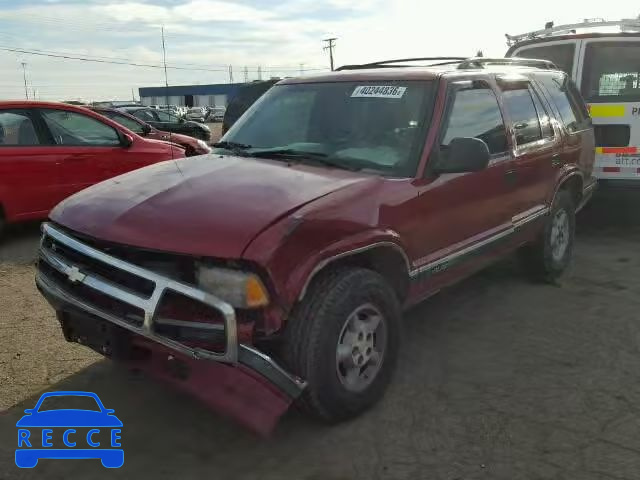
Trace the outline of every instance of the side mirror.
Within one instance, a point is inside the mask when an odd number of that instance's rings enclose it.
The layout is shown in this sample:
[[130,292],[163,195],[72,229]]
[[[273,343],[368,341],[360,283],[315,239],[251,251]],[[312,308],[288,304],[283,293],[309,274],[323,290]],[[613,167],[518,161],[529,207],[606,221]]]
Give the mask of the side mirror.
[[178,122],[181,123],[185,123],[186,120],[184,119],[186,118],[180,117],[179,116]]
[[145,123],[142,127],[142,133],[143,135],[147,135],[152,132],[152,128],[150,125],[146,124]]
[[132,136],[128,134],[124,133],[122,135],[122,145],[124,148],[128,148],[132,146],[134,142],[134,140]]
[[105,408],[104,413],[109,415],[114,413],[116,411],[113,409],[106,409]]
[[28,414],[32,414],[34,411],[34,409],[26,409],[25,408],[24,413]]
[[487,167],[490,159],[490,153],[487,144],[478,138],[464,137],[453,138],[447,148],[446,160],[441,157],[434,167],[434,173],[460,173],[481,171]]

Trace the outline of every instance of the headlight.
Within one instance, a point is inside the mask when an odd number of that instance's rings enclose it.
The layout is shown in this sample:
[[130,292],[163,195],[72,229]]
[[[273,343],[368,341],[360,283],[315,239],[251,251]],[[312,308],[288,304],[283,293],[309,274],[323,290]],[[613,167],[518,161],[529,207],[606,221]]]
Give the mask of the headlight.
[[198,146],[202,149],[208,152],[211,152],[211,148],[207,145],[207,143],[202,140],[199,140],[198,138],[197,142]]
[[196,279],[199,287],[238,308],[256,308],[265,306],[269,303],[269,299],[267,291],[259,277],[254,274],[245,272],[203,265],[199,264],[196,271]]

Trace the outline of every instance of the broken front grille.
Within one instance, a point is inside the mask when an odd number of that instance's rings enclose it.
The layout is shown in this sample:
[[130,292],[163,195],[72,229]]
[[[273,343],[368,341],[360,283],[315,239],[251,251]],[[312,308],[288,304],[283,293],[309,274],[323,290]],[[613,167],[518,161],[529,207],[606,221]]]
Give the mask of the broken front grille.
[[159,274],[101,251],[49,224],[44,224],[37,281],[50,290],[55,289],[87,312],[96,315],[165,345],[193,356],[236,363],[238,354],[236,318],[233,307],[214,296],[195,287]]

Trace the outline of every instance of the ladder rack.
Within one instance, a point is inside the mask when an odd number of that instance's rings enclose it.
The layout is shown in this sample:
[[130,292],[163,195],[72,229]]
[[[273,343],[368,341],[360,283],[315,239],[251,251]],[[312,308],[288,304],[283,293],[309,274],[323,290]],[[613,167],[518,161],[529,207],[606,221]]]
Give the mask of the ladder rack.
[[549,37],[556,35],[576,33],[576,29],[584,29],[610,27],[619,27],[620,31],[624,33],[631,32],[640,32],[640,18],[636,19],[625,19],[613,21],[605,21],[602,19],[586,19],[580,23],[555,26],[550,22],[548,28],[517,35],[512,35],[506,34],[507,44],[510,46],[526,40]]

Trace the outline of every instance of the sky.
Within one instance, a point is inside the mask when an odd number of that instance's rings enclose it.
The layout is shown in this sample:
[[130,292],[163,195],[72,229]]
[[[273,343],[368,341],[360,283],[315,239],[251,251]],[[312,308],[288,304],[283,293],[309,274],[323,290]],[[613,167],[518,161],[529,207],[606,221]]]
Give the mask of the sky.
[[[329,68],[328,54],[323,49],[323,38],[337,37],[335,55],[337,65],[416,56],[471,56],[481,49],[486,56],[503,56],[506,50],[505,33],[515,34],[543,28],[545,22],[552,20],[557,24],[572,23],[587,18],[634,18],[640,15],[640,4],[627,0],[565,2],[556,0],[539,0],[519,4],[504,0],[460,0],[454,1],[417,0],[0,0],[0,99],[25,98],[24,76],[26,71],[29,96],[46,100],[96,100],[131,99],[139,87],[164,85],[161,29],[164,25],[169,85],[228,83],[230,64],[235,82],[249,80],[258,79],[258,67],[262,69],[262,77],[306,75]],[[29,54],[15,50],[147,65],[137,66],[81,61]]]

